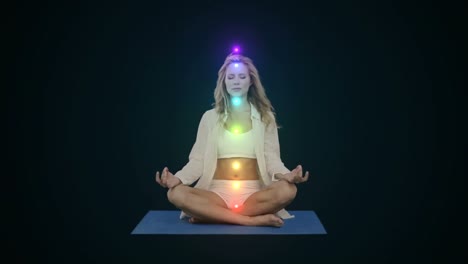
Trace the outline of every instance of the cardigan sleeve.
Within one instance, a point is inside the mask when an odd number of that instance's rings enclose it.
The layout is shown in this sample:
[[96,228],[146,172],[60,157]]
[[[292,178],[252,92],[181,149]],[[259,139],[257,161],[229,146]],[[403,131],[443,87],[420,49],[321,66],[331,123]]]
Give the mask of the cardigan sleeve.
[[[273,122],[268,125],[265,128],[264,150],[265,160],[267,172],[272,181],[278,181],[274,177],[275,173],[280,173],[284,174],[290,172],[290,170],[286,168],[280,157],[280,147],[278,133],[278,129],[275,122]],[[270,113],[270,114],[274,121],[274,116]]]
[[197,133],[196,140],[192,148],[188,158],[189,160],[187,164],[180,170],[174,175],[181,180],[182,184],[189,185],[199,179],[203,173],[204,155],[207,141],[208,133],[207,113],[205,112],[201,119],[199,124]]

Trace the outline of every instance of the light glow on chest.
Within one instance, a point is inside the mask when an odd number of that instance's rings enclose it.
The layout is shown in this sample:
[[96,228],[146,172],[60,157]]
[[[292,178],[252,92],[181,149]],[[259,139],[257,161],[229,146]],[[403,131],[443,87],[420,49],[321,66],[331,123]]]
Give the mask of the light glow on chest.
[[241,129],[240,126],[235,125],[231,128],[231,132],[234,134],[239,134],[241,133]]

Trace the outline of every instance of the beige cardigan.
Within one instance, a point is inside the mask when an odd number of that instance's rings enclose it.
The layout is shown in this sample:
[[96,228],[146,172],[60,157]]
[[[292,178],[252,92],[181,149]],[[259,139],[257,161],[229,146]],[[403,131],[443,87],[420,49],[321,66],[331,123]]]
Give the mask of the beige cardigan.
[[[218,120],[218,115],[214,108],[204,113],[199,124],[196,140],[189,155],[189,162],[180,170],[175,174],[181,181],[184,185],[190,185],[198,180],[194,188],[198,188],[208,190],[216,168],[217,160],[217,139],[220,132],[224,129],[222,125]],[[263,186],[269,186],[272,181],[276,181],[273,174],[280,173],[288,173],[291,171],[285,167],[280,157],[280,150],[277,127],[274,123],[266,127],[261,120],[260,114],[256,108],[251,104],[252,131],[254,135],[255,146],[255,150],[259,172]],[[294,216],[289,214],[284,208],[276,214],[283,219],[293,218]],[[186,215],[183,211],[180,216],[181,220]],[[223,121],[227,121],[227,114],[225,113]],[[271,112],[270,115],[274,118]]]

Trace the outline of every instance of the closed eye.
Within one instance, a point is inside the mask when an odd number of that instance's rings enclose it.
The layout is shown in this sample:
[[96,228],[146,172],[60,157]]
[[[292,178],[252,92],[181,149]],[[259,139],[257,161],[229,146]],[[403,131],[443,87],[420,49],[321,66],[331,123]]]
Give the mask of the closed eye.
[[[241,79],[245,79],[246,77],[246,75],[244,74],[239,74],[239,76]],[[228,79],[233,79],[234,77],[234,75],[228,75]]]

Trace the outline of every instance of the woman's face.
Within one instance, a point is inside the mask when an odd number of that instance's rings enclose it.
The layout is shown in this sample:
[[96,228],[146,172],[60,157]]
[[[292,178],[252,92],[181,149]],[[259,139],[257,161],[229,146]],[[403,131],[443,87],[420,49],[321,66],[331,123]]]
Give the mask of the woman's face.
[[250,77],[247,66],[242,63],[232,63],[227,67],[226,74],[225,83],[227,91],[231,96],[242,96],[247,95],[251,82]]

